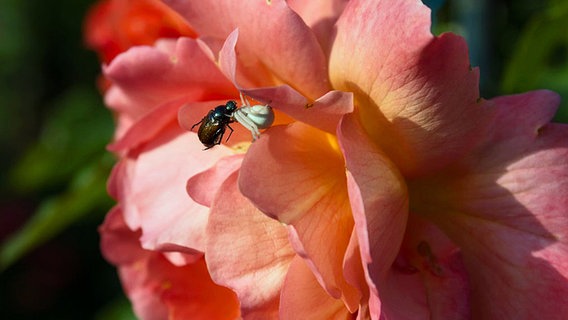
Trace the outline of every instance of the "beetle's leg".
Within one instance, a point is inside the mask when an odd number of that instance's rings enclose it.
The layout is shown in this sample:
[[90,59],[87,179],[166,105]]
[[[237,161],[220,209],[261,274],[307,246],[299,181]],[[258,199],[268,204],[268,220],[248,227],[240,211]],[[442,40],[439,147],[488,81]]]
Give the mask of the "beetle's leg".
[[227,128],[231,131],[230,132],[226,140],[227,143],[232,134],[234,130],[231,128],[229,124],[227,124]]
[[195,124],[191,127],[191,132],[194,128],[195,127],[200,124],[204,121],[206,117],[205,116],[202,120]]

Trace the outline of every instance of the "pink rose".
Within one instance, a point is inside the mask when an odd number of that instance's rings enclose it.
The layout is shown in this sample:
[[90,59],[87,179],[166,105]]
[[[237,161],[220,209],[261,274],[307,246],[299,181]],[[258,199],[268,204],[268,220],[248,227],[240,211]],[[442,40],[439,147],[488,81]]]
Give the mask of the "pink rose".
[[192,263],[182,266],[176,266],[172,264],[160,252],[141,249],[139,241],[140,233],[133,231],[125,225],[119,206],[108,213],[103,225],[100,229],[101,237],[101,247],[107,260],[117,265],[124,289],[131,300],[136,314],[145,319],[165,319],[169,318],[180,319],[233,319],[239,316],[238,300],[233,292],[212,282],[203,258],[199,259]]
[[[103,71],[112,84],[104,99],[117,116],[116,140],[110,147],[119,157],[108,188],[119,203],[101,228],[104,254],[119,268],[122,282],[140,318],[168,318],[327,319],[334,318],[381,319],[562,319],[568,312],[568,126],[549,123],[560,100],[554,92],[540,91],[485,100],[478,96],[478,70],[470,67],[465,40],[449,33],[435,38],[430,32],[430,12],[419,0],[352,1],[164,1],[184,19],[198,37],[158,41],[154,46],[134,47],[114,59]],[[260,104],[270,103],[276,113],[276,123],[251,144],[251,133],[235,122],[230,140],[206,151],[191,128],[216,106],[238,99],[240,91]]]

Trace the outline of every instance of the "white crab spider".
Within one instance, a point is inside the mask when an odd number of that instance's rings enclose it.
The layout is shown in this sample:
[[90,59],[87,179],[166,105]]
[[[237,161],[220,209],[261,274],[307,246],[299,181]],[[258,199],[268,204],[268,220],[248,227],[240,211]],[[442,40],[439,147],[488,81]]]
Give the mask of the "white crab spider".
[[251,132],[254,141],[260,137],[260,133],[259,129],[265,129],[270,127],[274,120],[274,113],[272,109],[268,104],[264,105],[257,105],[251,106],[247,99],[246,100],[241,92],[240,95],[242,106],[232,113],[232,118],[233,118]]

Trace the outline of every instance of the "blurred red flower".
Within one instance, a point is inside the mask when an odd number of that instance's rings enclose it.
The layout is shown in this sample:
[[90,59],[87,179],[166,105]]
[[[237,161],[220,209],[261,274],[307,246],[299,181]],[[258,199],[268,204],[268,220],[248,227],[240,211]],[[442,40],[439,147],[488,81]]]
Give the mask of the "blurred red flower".
[[151,45],[159,38],[176,38],[181,36],[192,37],[197,36],[182,17],[159,0],[104,0],[96,3],[90,10],[85,19],[84,32],[87,46],[98,53],[102,62],[109,63],[115,56],[133,46],[140,45]]

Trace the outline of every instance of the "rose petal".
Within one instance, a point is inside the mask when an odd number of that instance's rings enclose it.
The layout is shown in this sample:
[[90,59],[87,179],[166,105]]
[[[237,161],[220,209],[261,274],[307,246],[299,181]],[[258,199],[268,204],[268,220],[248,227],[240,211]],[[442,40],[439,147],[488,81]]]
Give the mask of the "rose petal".
[[172,265],[165,259],[155,259],[150,261],[150,272],[158,272],[158,276],[166,278],[160,282],[164,288],[161,298],[168,306],[170,310],[169,315],[169,319],[239,319],[239,302],[236,296],[232,291],[213,282],[207,270],[207,267],[203,259],[195,263],[180,267],[176,267]]
[[[129,190],[125,188],[129,185],[122,183],[129,179],[130,172],[128,172],[130,167],[128,161],[119,161],[113,167],[108,180],[107,185],[107,191],[111,197],[117,200],[124,199]],[[137,227],[133,228],[136,229]]]
[[133,232],[126,226],[119,207],[110,212],[100,229],[102,250],[106,257],[112,257],[111,261],[117,265],[125,291],[132,303],[136,315],[142,319],[236,319],[239,315],[238,300],[233,292],[212,282],[203,259],[191,264],[181,267],[174,266],[158,252],[153,252],[141,249],[137,237],[140,232]]
[[282,292],[280,306],[280,319],[352,319],[352,315],[348,311],[340,300],[330,297],[317,281],[310,269],[303,260],[296,256],[292,261]]
[[568,313],[568,265],[565,260],[568,253],[568,162],[568,126],[549,124],[559,100],[557,95],[547,91],[538,91],[521,95],[502,97],[494,100],[497,110],[497,116],[486,142],[471,156],[465,159],[445,175],[414,183],[411,190],[412,207],[433,221],[462,248],[464,259],[469,272],[472,286],[473,318],[542,318],[553,319]]
[[140,236],[140,232],[134,232],[125,225],[123,214],[120,206],[115,206],[108,213],[103,223],[98,230],[101,235],[101,251],[105,259],[116,265],[131,263],[136,260],[139,256],[143,254],[143,250],[140,246],[138,240]]
[[470,288],[468,281],[467,274],[460,251],[437,227],[411,213],[400,255],[391,269],[385,281],[379,284],[382,311],[387,318],[404,319],[471,319],[469,292]]
[[101,250],[104,257],[110,262],[117,266],[123,287],[126,294],[132,302],[134,311],[136,315],[145,319],[162,319],[167,317],[168,310],[154,290],[146,279],[151,277],[147,269],[146,261],[150,255],[149,251],[146,251],[141,248],[138,240],[140,232],[134,232],[126,226],[120,206],[115,206],[107,215],[103,224],[99,227],[99,231],[101,238]]
[[[346,305],[351,312],[357,311],[357,319],[381,319],[381,302],[378,296],[378,293],[375,287],[369,287],[368,284],[373,282],[369,279],[369,274],[366,269],[366,265],[363,265],[361,258],[361,250],[359,246],[357,238],[358,238],[357,232],[354,228],[349,245],[346,251],[344,265],[344,272],[346,281],[356,289],[356,294],[351,297],[354,300],[346,301]],[[358,304],[358,308],[354,308],[355,300]],[[358,297],[358,301],[354,299]]]
[[286,127],[282,126],[274,127],[266,135],[251,146],[242,164],[239,183],[242,193],[247,197],[264,213],[290,225],[291,239],[295,250],[306,259],[320,282],[332,296],[338,298],[345,292],[353,290],[345,281],[342,272],[343,256],[349,240],[353,225],[345,183],[345,173],[344,164],[338,149],[334,136],[300,123],[295,123]]
[[346,281],[348,283],[354,288],[354,292],[348,297],[350,299],[344,299],[345,304],[349,311],[353,313],[358,310],[360,315],[367,309],[370,291],[367,282],[365,273],[361,259],[360,249],[358,244],[356,231],[354,228],[345,254],[343,270]]
[[433,37],[430,32],[430,11],[419,1],[406,1],[386,0],[382,1],[353,1],[348,4],[337,24],[337,33],[330,59],[330,75],[334,88],[353,92],[360,111],[359,115],[365,129],[373,139],[397,165],[406,177],[420,175],[440,169],[468,152],[477,141],[490,119],[486,104],[479,100],[478,83],[478,70],[470,68],[465,40],[452,34],[445,34],[440,37]]
[[194,134],[182,134],[181,129],[176,125],[172,125],[162,132],[140,150],[136,158],[124,158],[119,165],[120,172],[113,174],[114,178],[111,182],[111,190],[122,190],[118,199],[122,205],[127,223],[132,230],[142,229],[142,244],[144,248],[156,250],[183,250],[188,253],[193,253],[204,250],[204,233],[208,215],[208,209],[192,201],[185,191],[186,179],[208,167],[212,162],[233,152],[223,147],[218,147],[207,152],[201,151],[202,145],[196,138]]
[[266,87],[254,89],[247,89],[243,87],[237,82],[236,73],[237,56],[234,50],[238,39],[238,30],[234,30],[228,37],[220,53],[220,66],[222,70],[238,89],[246,95],[264,103],[268,103],[276,109],[284,112],[297,120],[307,123],[315,127],[334,134],[338,123],[342,115],[353,111],[353,96],[350,92],[335,91],[331,91],[314,101],[306,98],[292,87],[285,85],[274,87]]
[[107,146],[107,150],[114,152],[125,152],[138,146],[142,143],[150,140],[161,130],[174,120],[180,106],[185,99],[177,99],[163,104],[152,109],[146,114],[140,117],[139,120],[130,125],[125,132],[121,132],[117,135],[118,139],[113,143]]
[[169,0],[165,2],[185,17],[191,26],[203,37],[210,37],[220,39],[224,39],[238,27],[241,38],[237,47],[241,64],[239,70],[247,79],[253,79],[257,86],[272,86],[276,84],[288,84],[304,95],[314,99],[329,91],[329,85],[327,71],[327,61],[317,39],[311,30],[297,14],[287,6],[286,2],[282,0],[273,0],[270,5],[263,1],[255,1],[237,2],[229,0],[220,0],[212,2]]
[[285,226],[274,220],[267,217],[255,208],[237,189],[237,182],[238,172],[233,172],[219,188],[212,206],[207,229],[206,259],[213,279],[217,283],[232,289],[237,293],[241,306],[243,317],[247,318],[251,317],[261,319],[273,318],[277,315],[281,287],[289,265],[295,255],[288,241],[288,236]]
[[369,286],[376,294],[376,287],[381,281],[398,253],[406,225],[408,208],[408,194],[402,177],[395,167],[370,140],[363,131],[354,114],[343,116],[338,133],[339,142],[343,151],[348,171],[347,178],[348,191],[361,253],[362,260],[367,269],[369,278],[372,282]]
[[188,180],[186,189],[188,194],[193,200],[202,205],[209,207],[211,207],[214,199],[218,191],[221,186],[229,176],[240,168],[244,154],[237,154],[235,155],[221,158],[213,167],[203,172],[196,174]]
[[344,9],[348,1],[346,0],[313,0],[309,1],[297,0],[288,0],[287,3],[293,10],[299,14],[307,25],[312,29],[325,53],[328,57],[333,41],[333,36],[335,32],[335,23]]
[[133,119],[137,119],[145,114],[152,108],[162,103],[184,97],[190,100],[218,99],[237,95],[233,86],[223,75],[207,53],[202,48],[198,41],[188,38],[180,38],[176,41],[170,40],[162,40],[154,47],[143,46],[135,47],[116,57],[109,66],[104,67],[105,76],[112,80],[115,90],[109,92],[105,102],[112,108],[125,114]]
[[331,91],[314,101],[310,102],[291,88],[287,86],[278,87],[242,90],[247,95],[261,101],[265,101],[269,100],[270,105],[276,109],[282,111],[297,120],[308,124],[319,129],[334,134],[341,117],[345,114],[353,111],[353,97],[352,93],[340,91]]

